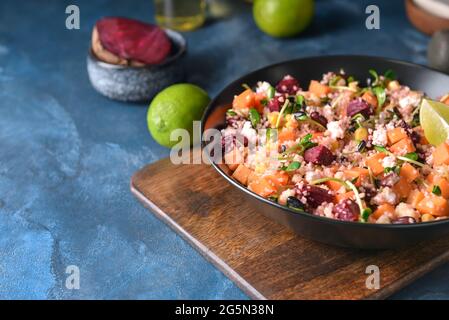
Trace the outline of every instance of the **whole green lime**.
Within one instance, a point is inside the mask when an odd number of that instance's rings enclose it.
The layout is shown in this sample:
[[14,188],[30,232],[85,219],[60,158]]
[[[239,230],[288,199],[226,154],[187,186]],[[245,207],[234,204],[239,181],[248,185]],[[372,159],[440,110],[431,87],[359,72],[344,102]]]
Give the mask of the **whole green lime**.
[[314,0],[255,0],[253,7],[253,15],[256,23],[259,28],[266,33],[274,37],[291,37],[297,35],[307,27],[312,21],[314,10]]
[[190,135],[190,144],[193,140],[193,121],[200,120],[206,107],[210,101],[208,94],[204,90],[197,86],[190,84],[176,84],[166,88],[157,94],[150,104],[147,115],[147,122],[149,131],[155,140],[160,144],[167,147],[171,147],[178,143],[178,141],[171,141],[170,136],[172,131],[176,129],[184,129],[188,131]]

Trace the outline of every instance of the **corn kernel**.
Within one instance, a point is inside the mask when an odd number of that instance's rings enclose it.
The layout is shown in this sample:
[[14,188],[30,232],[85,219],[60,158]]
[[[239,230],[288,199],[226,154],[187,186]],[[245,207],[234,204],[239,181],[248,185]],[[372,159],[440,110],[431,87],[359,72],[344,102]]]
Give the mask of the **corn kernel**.
[[289,114],[285,116],[286,124],[285,122],[285,127],[288,128],[297,128],[298,126],[298,122],[292,114]]
[[394,81],[390,81],[388,84],[388,89],[391,90],[396,90],[400,88],[400,85],[398,81],[396,80],[392,80]]
[[277,119],[279,115],[279,112],[276,111],[274,112],[269,113],[267,117],[270,124],[271,129],[272,128],[275,128],[276,126]]
[[331,142],[330,147],[332,151],[336,151],[339,147],[339,142],[335,140],[336,141],[332,141],[332,144]]
[[426,222],[430,221],[435,220],[435,217],[433,215],[429,214],[425,214],[421,216],[421,220],[422,222]]
[[367,129],[363,127],[359,127],[354,133],[354,138],[359,141],[366,140],[368,137],[368,131]]

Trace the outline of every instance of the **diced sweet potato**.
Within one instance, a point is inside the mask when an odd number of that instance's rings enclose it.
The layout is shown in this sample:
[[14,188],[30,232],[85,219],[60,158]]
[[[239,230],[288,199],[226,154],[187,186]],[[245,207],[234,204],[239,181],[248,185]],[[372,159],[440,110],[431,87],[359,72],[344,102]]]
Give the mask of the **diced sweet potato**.
[[335,181],[331,181],[331,180],[324,183],[327,185],[330,190],[335,191],[341,190],[340,189],[344,186],[339,182]]
[[254,96],[254,107],[259,113],[263,113],[264,106],[263,102],[266,98],[266,97],[265,93],[255,93]]
[[384,171],[384,167],[382,165],[382,158],[383,160],[386,156],[386,154],[384,153],[377,153],[373,155],[366,159],[366,164],[371,170],[374,175],[377,175],[383,172]]
[[406,137],[395,143],[390,147],[390,151],[396,155],[403,155],[416,151],[415,147],[412,141],[409,137]]
[[431,193],[435,185],[439,187],[441,192],[441,196],[447,199],[449,198],[449,181],[445,178],[437,176],[435,176],[432,180],[428,187],[427,191],[428,191]]
[[232,176],[238,181],[244,185],[247,185],[248,183],[248,178],[252,171],[252,170],[242,164],[239,164],[237,168],[234,172]]
[[354,197],[354,192],[352,191],[347,192],[342,194],[336,194],[334,198],[334,202],[337,203],[339,203],[343,201],[343,200],[352,199],[353,201]]
[[254,181],[260,178],[260,176],[253,170],[252,169],[249,175],[248,174],[247,183],[248,185]]
[[407,198],[412,189],[412,187],[411,185],[405,178],[401,177],[399,181],[392,187],[393,191],[398,197],[402,199]]
[[250,190],[263,197],[267,197],[273,194],[277,191],[275,187],[264,177],[262,177],[258,179],[251,182],[248,186],[249,190]]
[[321,138],[324,136],[324,132],[313,132],[312,135],[311,141],[316,142]]
[[433,155],[434,165],[436,165],[449,164],[449,144],[445,143],[443,143],[440,145],[434,150]]
[[390,146],[394,144],[403,139],[408,137],[406,132],[405,129],[398,127],[400,128],[397,128],[391,129],[387,131],[388,142]]
[[254,92],[250,89],[247,89],[239,95],[234,98],[233,103],[233,108],[237,110],[243,110],[248,109],[255,106],[255,96]]
[[292,128],[286,129],[288,128],[283,128],[285,129],[280,130],[278,134],[278,140],[281,144],[286,141],[295,140],[296,140],[297,136],[297,130],[296,130]]
[[309,91],[320,97],[326,96],[327,94],[331,92],[331,90],[328,86],[324,85],[319,82],[315,80],[312,80],[310,83],[309,87]]
[[373,217],[376,219],[380,218],[383,215],[387,213],[392,214],[394,214],[395,210],[395,208],[393,205],[386,203],[379,206],[378,207],[373,213]]
[[410,164],[408,163],[404,163],[401,168],[400,171],[400,176],[404,178],[409,183],[413,182],[415,179],[419,177],[419,171]]
[[411,205],[415,208],[416,208],[418,203],[423,199],[424,199],[424,193],[418,190],[419,189],[415,189],[411,191],[407,198],[407,203]]
[[432,184],[435,178],[435,174],[432,172],[430,172],[426,178],[426,181],[430,184]]
[[351,180],[357,179],[354,183],[357,187],[361,186],[362,182],[368,178],[369,177],[369,173],[368,169],[355,167],[357,168],[355,168],[344,170],[344,177],[347,179],[353,181]]
[[287,185],[289,181],[289,174],[284,171],[276,171],[275,173],[265,176],[265,179],[270,182],[270,183],[276,187],[283,186]]
[[366,91],[362,96],[361,98],[371,105],[376,108],[378,106],[378,102],[376,96],[370,91]]
[[225,163],[232,171],[236,170],[239,165],[240,164],[244,163],[244,157],[242,153],[237,149],[234,149],[224,155],[224,159]]
[[442,197],[440,196],[432,195],[422,199],[418,204],[417,206],[417,210],[422,214],[430,214],[434,216],[448,216],[449,214],[449,208],[448,201]]

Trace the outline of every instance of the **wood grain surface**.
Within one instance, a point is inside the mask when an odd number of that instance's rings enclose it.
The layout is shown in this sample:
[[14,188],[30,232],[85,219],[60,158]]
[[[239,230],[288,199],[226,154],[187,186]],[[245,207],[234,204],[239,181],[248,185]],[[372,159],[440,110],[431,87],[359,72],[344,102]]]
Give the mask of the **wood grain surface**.
[[[251,297],[257,299],[378,299],[387,297],[407,284],[449,259],[449,238],[430,243],[422,243],[409,249],[382,251],[365,251],[334,247],[311,241],[296,235],[286,228],[270,220],[255,210],[245,199],[241,191],[234,188],[208,165],[173,165],[167,158],[139,170],[131,179],[131,189],[136,197],[156,215],[176,231],[204,256],[215,265]],[[366,270],[371,264],[380,268],[380,289],[367,289],[366,284],[367,277]]]

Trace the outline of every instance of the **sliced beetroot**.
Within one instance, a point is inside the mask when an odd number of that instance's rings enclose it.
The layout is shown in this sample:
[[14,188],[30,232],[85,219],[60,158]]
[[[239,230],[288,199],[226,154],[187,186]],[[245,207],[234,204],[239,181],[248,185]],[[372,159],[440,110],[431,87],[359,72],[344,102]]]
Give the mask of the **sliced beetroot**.
[[298,80],[289,75],[286,75],[276,86],[276,91],[280,93],[291,95],[295,95],[296,93],[300,88]]
[[329,165],[333,162],[335,158],[331,151],[326,147],[321,145],[310,148],[304,152],[304,160],[311,163],[315,164],[324,165]]
[[332,192],[323,188],[317,186],[309,185],[305,185],[297,191],[299,198],[304,197],[307,199],[306,205],[312,208],[316,208],[324,202],[329,203],[333,202],[334,196]]
[[360,99],[362,98],[358,98],[353,100],[348,104],[346,114],[347,112],[347,116],[352,117],[357,114],[359,113],[363,115],[363,116],[367,118],[371,115],[373,114],[373,107],[364,100]]
[[275,97],[269,101],[267,105],[270,111],[270,112],[279,111],[280,111],[281,107],[281,103],[279,102],[278,97]]
[[359,215],[359,208],[357,204],[352,200],[346,199],[334,206],[333,211],[335,218],[340,220],[347,221],[358,221]]
[[162,62],[169,54],[171,50],[171,42],[163,30],[157,26],[126,18],[114,17],[107,17],[98,21],[96,25],[101,43],[105,49],[115,54],[124,59],[136,60],[146,64],[157,64]]

